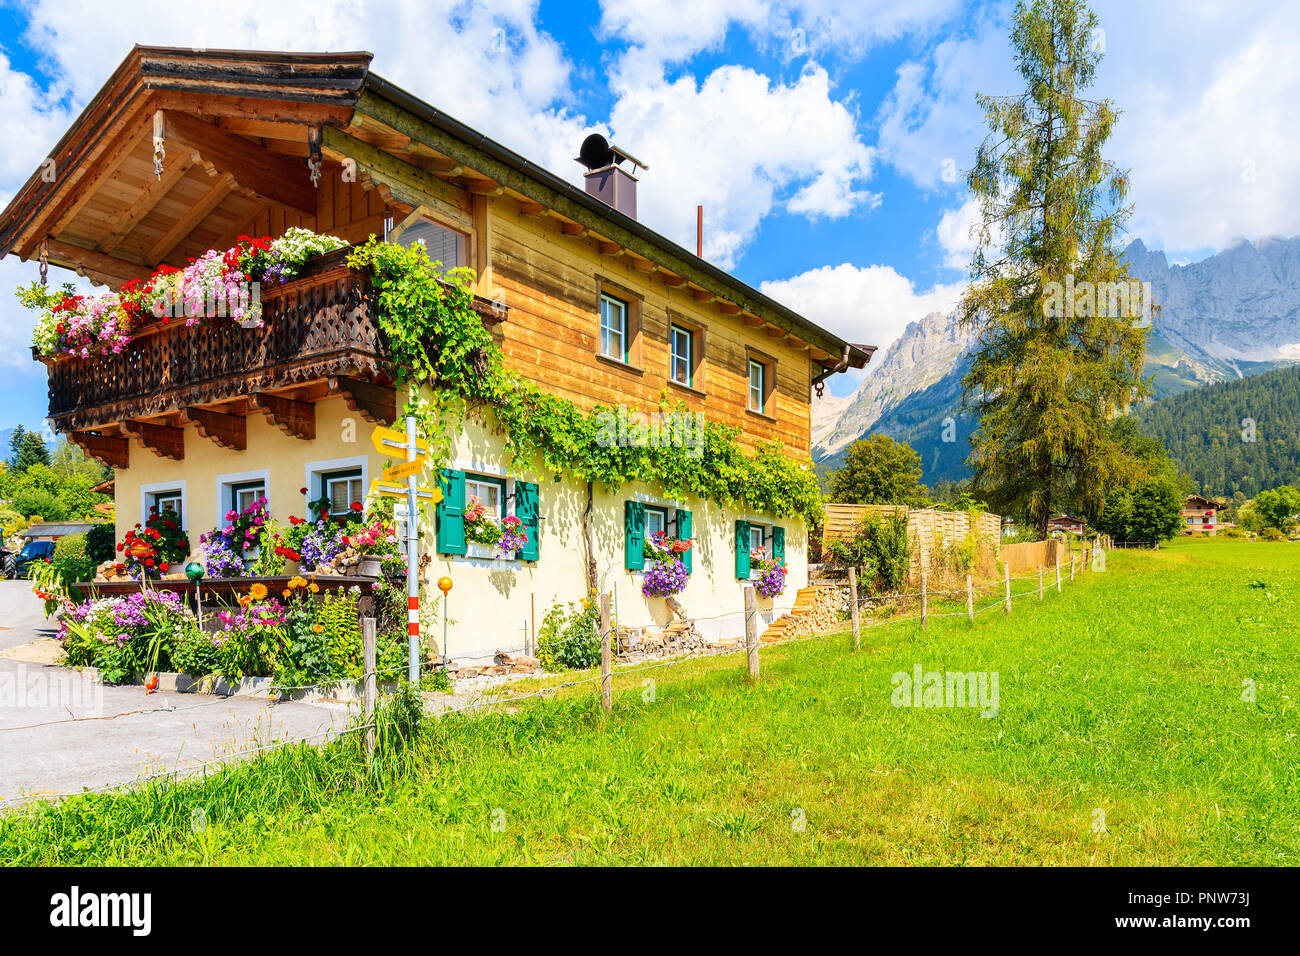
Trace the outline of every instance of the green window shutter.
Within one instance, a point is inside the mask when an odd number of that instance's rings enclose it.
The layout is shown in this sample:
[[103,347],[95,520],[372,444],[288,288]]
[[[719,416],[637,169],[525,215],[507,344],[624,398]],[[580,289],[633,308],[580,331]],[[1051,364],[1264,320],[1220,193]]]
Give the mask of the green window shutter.
[[785,560],[785,528],[778,526],[774,526],[772,531],[773,537],[773,548],[772,552],[774,560],[783,564]]
[[750,558],[749,545],[750,523],[743,520],[737,520],[735,524],[736,538],[735,572],[737,579],[748,579],[750,572]]
[[436,505],[436,548],[439,553],[457,555],[466,555],[466,542],[463,516],[465,505],[465,472],[445,469],[440,472],[443,485],[443,500]]
[[537,561],[539,557],[539,489],[536,483],[517,480],[515,484],[515,515],[523,524],[528,539],[526,544],[518,553],[518,557],[525,561]]
[[[679,540],[691,538],[693,533],[692,516],[690,511],[678,508],[676,512],[676,535]],[[693,568],[692,556],[694,551],[694,547],[682,555],[682,560],[688,574],[692,572]]]
[[645,562],[644,550],[645,530],[645,514],[643,502],[625,501],[625,566],[627,570],[643,570]]

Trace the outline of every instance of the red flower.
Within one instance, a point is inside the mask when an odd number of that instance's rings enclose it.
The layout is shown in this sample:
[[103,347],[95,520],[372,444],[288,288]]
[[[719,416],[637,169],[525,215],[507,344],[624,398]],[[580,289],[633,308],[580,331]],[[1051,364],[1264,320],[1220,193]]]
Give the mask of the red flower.
[[304,494],[304,495],[308,493],[308,488],[304,487],[300,489],[300,493]]
[[359,512],[363,510],[363,505],[359,502],[353,502],[350,507],[354,511]]
[[169,571],[170,565],[165,562],[160,565],[160,570],[165,573]]
[[300,518],[290,515],[289,520],[290,524],[295,526],[304,523],[305,519]]

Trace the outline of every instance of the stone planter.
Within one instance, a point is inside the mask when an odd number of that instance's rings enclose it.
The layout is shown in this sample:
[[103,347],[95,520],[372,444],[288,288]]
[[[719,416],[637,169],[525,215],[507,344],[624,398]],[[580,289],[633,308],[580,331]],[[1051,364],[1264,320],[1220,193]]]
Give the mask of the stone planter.
[[362,556],[357,568],[356,572],[359,576],[376,578],[381,574],[382,559],[375,556]]

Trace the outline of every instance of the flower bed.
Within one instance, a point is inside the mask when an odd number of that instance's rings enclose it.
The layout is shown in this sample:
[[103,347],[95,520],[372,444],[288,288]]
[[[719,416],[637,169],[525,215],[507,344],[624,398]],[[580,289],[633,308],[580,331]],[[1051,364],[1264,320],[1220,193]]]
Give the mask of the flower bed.
[[360,615],[367,590],[377,595],[370,610],[379,621],[378,660],[381,672],[397,674],[404,668],[407,635],[404,590],[378,583],[368,586],[300,575],[277,581],[228,582],[224,592],[235,601],[212,608],[210,590],[205,584],[205,627],[179,592],[145,586],[133,593],[99,594],[80,604],[67,597],[59,599],[65,609],[58,636],[67,666],[98,668],[105,683],[129,682],[160,671],[173,671],[200,677],[219,676],[233,682],[246,677],[271,677],[282,687],[298,687],[361,677]]

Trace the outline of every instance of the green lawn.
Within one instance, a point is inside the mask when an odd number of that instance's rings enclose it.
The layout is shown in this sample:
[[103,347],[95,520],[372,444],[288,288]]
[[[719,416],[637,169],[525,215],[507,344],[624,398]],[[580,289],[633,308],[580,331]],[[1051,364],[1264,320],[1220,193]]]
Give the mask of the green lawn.
[[[524,703],[518,713],[438,720],[405,759],[409,767],[382,784],[360,779],[352,755],[299,748],[195,782],[108,796],[81,797],[0,817],[0,861],[27,863],[292,864],[616,863],[1037,864],[1297,864],[1300,860],[1300,726],[1296,706],[1296,587],[1300,580],[1300,544],[1179,540],[1161,552],[1111,552],[1105,573],[1083,574],[1059,595],[1019,597],[1012,617],[991,609],[970,626],[963,617],[935,618],[925,634],[909,621],[868,630],[857,654],[843,635],[762,650],[762,681],[748,685],[740,656],[705,660],[630,675],[617,682],[614,714],[603,716],[586,684],[561,699]],[[986,720],[975,709],[894,707],[891,674],[924,670],[997,671],[999,712]],[[196,807],[206,812],[206,830],[190,826]],[[1255,702],[1243,702],[1244,679],[1254,680]]]

